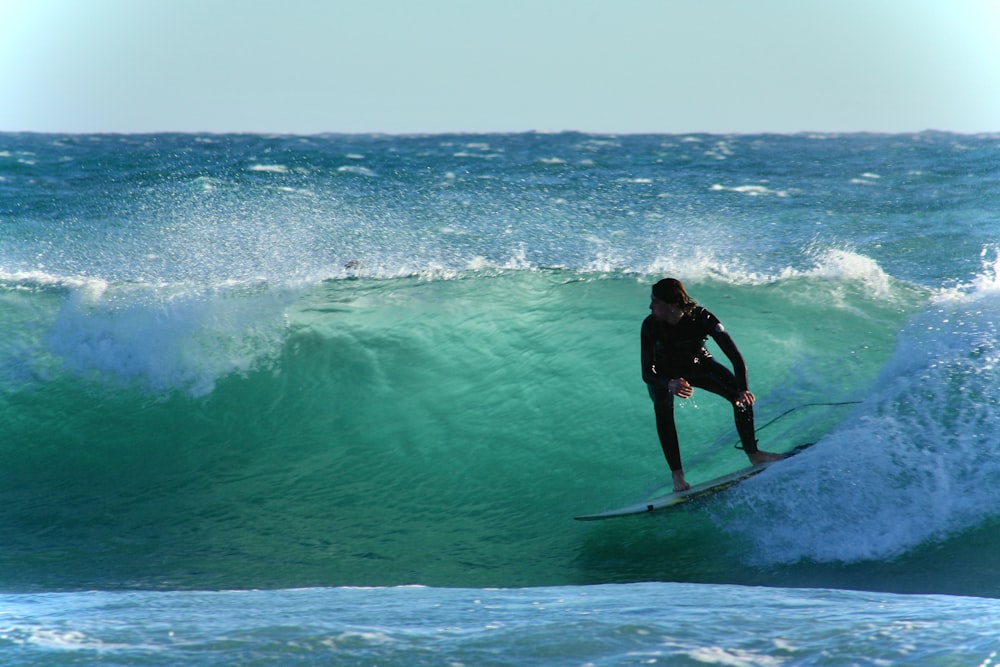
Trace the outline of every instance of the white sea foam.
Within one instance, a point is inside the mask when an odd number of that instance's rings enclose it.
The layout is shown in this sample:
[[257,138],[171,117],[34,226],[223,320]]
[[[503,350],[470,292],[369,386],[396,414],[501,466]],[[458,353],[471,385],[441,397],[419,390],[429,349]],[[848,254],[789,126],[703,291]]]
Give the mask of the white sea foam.
[[894,354],[882,370],[867,398],[847,420],[810,450],[742,486],[734,496],[754,510],[754,522],[730,526],[752,537],[756,546],[755,559],[765,562],[883,560],[981,524],[987,518],[1000,516],[1000,504],[992,488],[1000,473],[1000,457],[996,456],[1000,433],[1000,328],[994,314],[1000,310],[1000,294],[991,283],[985,290],[955,291],[932,302],[928,310],[913,318],[901,334]]
[[361,175],[361,176],[374,177],[378,175],[374,171],[366,167],[349,165],[338,167],[337,172],[341,173]]
[[763,185],[757,185],[751,184],[736,186],[724,186],[720,184],[714,184],[710,189],[713,191],[728,191],[747,195],[752,197],[767,196],[774,196],[783,198],[789,196],[788,191],[782,190],[774,190]]
[[719,141],[714,144],[713,148],[705,152],[705,156],[718,160],[725,160],[734,155],[734,151],[729,143],[725,141]]
[[891,278],[873,258],[845,249],[833,248],[821,251],[816,256],[816,262],[813,268],[805,273],[809,276],[842,280],[861,280],[868,286],[880,293],[887,292]]
[[880,175],[869,172],[865,172],[858,177],[852,178],[849,182],[856,185],[874,185],[881,177]]
[[79,289],[91,293],[101,293],[107,289],[108,283],[105,279],[83,276],[67,276],[52,274],[43,270],[21,271],[6,271],[0,266],[0,284],[9,289],[22,290],[29,290],[48,287],[66,287]]
[[287,166],[274,164],[255,164],[248,167],[248,171],[283,174],[288,173],[289,170]]
[[209,394],[220,378],[253,370],[277,353],[284,339],[286,322],[284,312],[289,296],[278,290],[220,286],[209,292],[175,290],[172,294],[142,286],[73,290],[63,303],[50,326],[46,338],[48,351],[61,360],[65,369],[86,376],[94,373],[125,384],[137,384],[155,393],[179,390],[198,396]]
[[952,288],[945,289],[941,291],[938,298],[947,301],[977,299],[987,295],[1000,294],[1000,246],[992,245],[983,248],[980,254],[980,270],[971,282],[960,284]]
[[464,158],[473,158],[489,160],[502,158],[504,154],[498,153],[480,153],[465,151],[459,151],[453,154],[453,157]]
[[59,630],[39,627],[30,630],[28,636],[24,639],[15,640],[15,643],[20,643],[32,645],[42,650],[74,652],[83,650],[90,651],[110,651],[127,648],[134,651],[136,647],[123,644],[107,643],[99,639],[89,636],[80,630]]
[[768,282],[793,279],[801,277],[826,280],[845,285],[858,284],[863,286],[868,295],[882,299],[890,299],[895,295],[896,282],[881,266],[875,259],[846,248],[813,248],[806,254],[812,261],[812,267],[788,267],[781,270],[777,275],[766,278]]

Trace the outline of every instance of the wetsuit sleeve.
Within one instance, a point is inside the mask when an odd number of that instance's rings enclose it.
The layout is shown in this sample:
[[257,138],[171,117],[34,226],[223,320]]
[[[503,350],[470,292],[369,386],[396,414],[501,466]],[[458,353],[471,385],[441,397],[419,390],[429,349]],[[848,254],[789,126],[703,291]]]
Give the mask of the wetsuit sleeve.
[[734,373],[740,390],[744,391],[748,389],[748,374],[745,362],[735,343],[730,335],[725,330],[721,323],[717,324],[710,334],[713,339],[732,364]]
[[652,327],[648,318],[643,323],[641,331],[641,353],[642,375],[643,381],[650,385],[666,386],[669,380],[658,375],[654,372],[655,354],[655,336]]

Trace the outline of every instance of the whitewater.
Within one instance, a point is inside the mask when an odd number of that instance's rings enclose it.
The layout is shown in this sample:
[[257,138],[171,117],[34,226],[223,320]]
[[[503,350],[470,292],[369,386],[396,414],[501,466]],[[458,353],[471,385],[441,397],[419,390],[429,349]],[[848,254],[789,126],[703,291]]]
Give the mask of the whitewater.
[[[455,664],[990,665],[1000,650],[999,496],[1000,136],[928,133],[897,135],[591,135],[578,133],[467,135],[0,135],[0,656],[5,664]],[[809,450],[711,499],[665,514],[581,524],[572,517],[648,498],[669,481],[639,366],[639,326],[648,311],[650,285],[672,275],[725,323],[748,363],[761,446],[777,452],[813,442]],[[676,410],[688,481],[695,483],[744,466],[726,404],[698,392]]]

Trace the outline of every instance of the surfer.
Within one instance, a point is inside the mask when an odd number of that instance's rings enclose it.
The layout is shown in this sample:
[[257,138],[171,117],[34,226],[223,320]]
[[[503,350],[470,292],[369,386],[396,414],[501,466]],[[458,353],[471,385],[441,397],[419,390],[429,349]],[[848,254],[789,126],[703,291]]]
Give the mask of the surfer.
[[[653,401],[658,435],[664,454],[672,473],[674,492],[688,490],[691,486],[685,481],[674,417],[674,396],[686,399],[692,396],[695,386],[724,397],[733,404],[736,427],[743,448],[753,465],[784,458],[780,455],[759,450],[754,435],[753,405],[756,397],[748,390],[747,368],[740,352],[718,318],[690,298],[680,280],[666,277],[652,286],[650,313],[642,323],[641,340],[642,375]],[[710,335],[733,365],[733,372],[715,360],[703,345]]]

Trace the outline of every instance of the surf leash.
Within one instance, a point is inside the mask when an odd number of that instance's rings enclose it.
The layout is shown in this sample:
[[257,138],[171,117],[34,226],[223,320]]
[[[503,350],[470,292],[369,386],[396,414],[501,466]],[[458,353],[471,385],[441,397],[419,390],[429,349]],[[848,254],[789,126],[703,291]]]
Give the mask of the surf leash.
[[[815,402],[802,404],[791,408],[783,412],[766,423],[756,428],[754,432],[756,434],[790,414],[803,408],[812,407],[834,407],[860,404],[862,401],[843,401],[841,402]],[[745,450],[741,442],[737,441],[734,447],[740,450]]]

